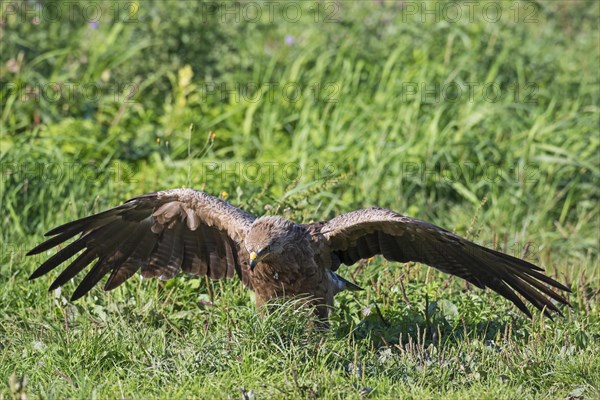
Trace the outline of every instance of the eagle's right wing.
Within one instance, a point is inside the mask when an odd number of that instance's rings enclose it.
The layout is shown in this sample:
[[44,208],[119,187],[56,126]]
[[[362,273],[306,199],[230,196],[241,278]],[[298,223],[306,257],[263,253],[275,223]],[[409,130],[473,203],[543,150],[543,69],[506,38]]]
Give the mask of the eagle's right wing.
[[37,268],[30,278],[31,280],[47,273],[79,252],[84,251],[52,282],[51,290],[63,285],[95,260],[97,261],[78,286],[71,299],[78,299],[86,293],[104,276],[111,273],[103,289],[108,290],[116,288],[140,269],[143,277],[157,277],[161,279],[171,279],[180,271],[216,279],[234,276],[234,270],[247,286],[251,286],[244,264],[249,257],[242,243],[248,229],[254,220],[253,216],[219,199],[202,192],[189,189],[174,189],[144,195],[134,198],[115,208],[59,226],[45,235],[53,237],[32,249],[27,255],[38,254],[58,245],[79,234],[77,239],[56,253]]

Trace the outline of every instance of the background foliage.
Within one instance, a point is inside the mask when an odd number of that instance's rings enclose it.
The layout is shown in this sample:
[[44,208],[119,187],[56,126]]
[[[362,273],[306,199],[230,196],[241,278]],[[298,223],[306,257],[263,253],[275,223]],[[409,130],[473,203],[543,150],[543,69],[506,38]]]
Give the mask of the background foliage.
[[[310,2],[93,1],[89,2],[11,1],[2,3],[0,70],[1,95],[0,138],[2,247],[0,277],[0,398],[41,397],[45,398],[302,397],[336,398],[385,397],[592,398],[600,396],[599,239],[599,94],[598,3],[592,1],[546,2],[402,2],[398,1]],[[315,332],[307,322],[309,315],[287,303],[263,320],[256,316],[251,297],[238,282],[210,282],[182,277],[165,283],[133,281],[106,295],[100,290],[72,305],[61,292],[45,293],[50,280],[25,281],[43,257],[25,258],[24,254],[54,225],[115,205],[137,194],[183,185],[208,191],[256,214],[277,213],[305,222],[372,205],[387,207],[447,227],[478,242],[531,260],[573,287],[572,308],[556,321],[527,320],[499,296],[473,289],[423,266],[401,266],[376,259],[343,272],[368,290],[357,294],[340,295],[331,333]]]

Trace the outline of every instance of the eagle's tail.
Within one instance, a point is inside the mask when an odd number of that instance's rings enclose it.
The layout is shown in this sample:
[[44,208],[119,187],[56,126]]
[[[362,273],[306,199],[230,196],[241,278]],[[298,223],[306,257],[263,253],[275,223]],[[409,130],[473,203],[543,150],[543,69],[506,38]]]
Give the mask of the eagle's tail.
[[359,291],[365,290],[354,283],[347,280],[334,272],[330,271],[329,273],[330,277],[334,284],[336,289],[335,292],[338,293],[344,290]]

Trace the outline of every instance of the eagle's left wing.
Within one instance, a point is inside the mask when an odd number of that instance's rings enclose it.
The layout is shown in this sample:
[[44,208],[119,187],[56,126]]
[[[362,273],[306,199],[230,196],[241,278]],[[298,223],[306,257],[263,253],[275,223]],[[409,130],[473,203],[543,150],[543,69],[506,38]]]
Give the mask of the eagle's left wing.
[[547,296],[567,305],[567,300],[546,285],[569,292],[569,288],[544,274],[542,269],[526,261],[476,244],[435,225],[399,214],[387,209],[377,208],[359,210],[338,216],[322,225],[321,230],[333,255],[346,265],[351,265],[359,260],[380,254],[390,261],[406,262],[413,261],[426,264],[444,272],[463,278],[481,288],[489,287],[511,301],[530,318],[531,314],[514,290],[547,315],[551,316],[549,310],[561,313]]

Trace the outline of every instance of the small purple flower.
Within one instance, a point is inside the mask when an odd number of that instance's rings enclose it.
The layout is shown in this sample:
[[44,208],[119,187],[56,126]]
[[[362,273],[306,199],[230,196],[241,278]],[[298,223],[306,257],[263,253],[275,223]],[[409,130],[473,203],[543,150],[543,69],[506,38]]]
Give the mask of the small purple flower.
[[294,44],[295,43],[295,39],[294,37],[290,35],[286,35],[284,41],[286,45],[290,46]]
[[98,29],[99,23],[96,21],[93,21],[89,22],[88,26],[92,29],[94,30]]

